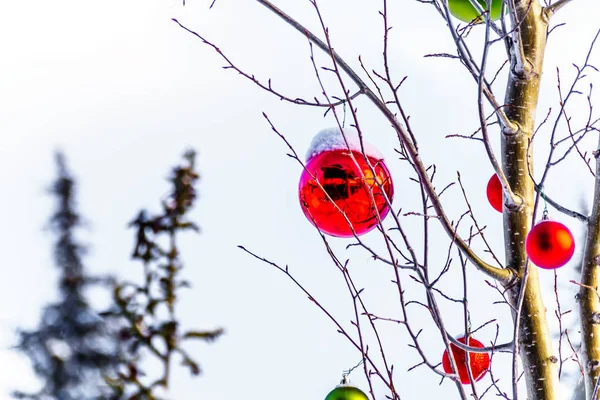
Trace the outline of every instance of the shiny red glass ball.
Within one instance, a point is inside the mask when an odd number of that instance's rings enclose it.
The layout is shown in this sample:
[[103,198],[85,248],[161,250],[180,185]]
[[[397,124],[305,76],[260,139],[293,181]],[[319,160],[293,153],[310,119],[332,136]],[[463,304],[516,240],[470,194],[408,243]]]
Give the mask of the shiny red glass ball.
[[[472,375],[476,382],[482,379],[488,371],[490,363],[490,357],[488,353],[479,353],[469,352],[469,363]],[[458,370],[459,378],[462,384],[469,384],[470,380],[466,362],[467,352],[453,344],[449,344]],[[443,368],[446,373],[453,373],[449,355],[447,351],[444,351],[442,358],[442,364]],[[471,337],[468,339],[468,345],[472,347],[479,348],[485,347],[481,342]],[[460,343],[466,343],[465,336],[457,339]]]
[[[385,217],[389,210],[384,197],[384,191],[391,203],[393,196],[393,185],[389,171],[383,161],[372,157],[367,157],[375,172],[374,176],[360,151],[333,150],[323,152],[316,155],[309,160],[301,176],[299,186],[299,196],[302,209],[307,218],[323,232],[335,237],[353,237],[352,227],[357,235],[365,234],[375,228],[378,222],[377,210],[381,219]],[[356,163],[349,154],[353,153]]]
[[502,212],[503,203],[502,188],[500,181],[497,175],[498,174],[494,174],[488,182],[486,191],[488,200],[491,206],[497,211]]
[[554,221],[544,220],[533,227],[529,233],[526,240],[526,251],[530,259],[536,266],[546,269],[553,269],[558,268],[564,265],[570,260],[574,253],[575,247],[574,237],[568,228],[561,223]]

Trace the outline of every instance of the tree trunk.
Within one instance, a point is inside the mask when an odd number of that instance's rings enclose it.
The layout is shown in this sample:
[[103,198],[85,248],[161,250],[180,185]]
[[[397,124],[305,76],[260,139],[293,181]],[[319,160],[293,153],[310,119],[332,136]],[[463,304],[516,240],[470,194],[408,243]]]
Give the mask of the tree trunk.
[[585,372],[585,387],[588,400],[592,398],[594,388],[600,372],[599,366],[600,362],[600,296],[598,289],[600,282],[600,203],[600,162],[598,150],[594,154],[596,158],[596,178],[594,198],[591,217],[588,223],[582,269],[581,286],[577,296],[579,303],[581,324],[582,346],[582,361]]
[[[530,178],[531,164],[531,148],[528,155],[528,148],[535,129],[535,120],[547,33],[547,23],[544,11],[538,0],[516,0],[516,23],[523,21],[517,28],[511,52],[511,65],[505,102],[507,117],[519,126],[519,131],[514,135],[504,134],[502,140],[502,156],[503,168],[513,192],[523,199],[522,207],[517,210],[504,210],[504,218],[506,261],[507,267],[516,270],[520,278],[524,276],[527,257],[525,249],[525,240],[533,222],[534,184]],[[510,288],[510,299],[513,306],[517,306],[521,285],[525,285],[524,299],[519,321],[519,332],[518,349],[523,365],[529,400],[541,399],[548,400],[558,398],[558,374],[546,317],[546,312],[540,291],[537,266],[530,265],[526,283],[521,279],[518,283]]]

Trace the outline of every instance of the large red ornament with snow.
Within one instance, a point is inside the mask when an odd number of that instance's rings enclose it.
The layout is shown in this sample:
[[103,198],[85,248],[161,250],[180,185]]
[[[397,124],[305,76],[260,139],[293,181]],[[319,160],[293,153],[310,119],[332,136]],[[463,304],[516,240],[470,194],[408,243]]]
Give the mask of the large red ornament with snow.
[[488,200],[491,206],[497,211],[502,212],[503,202],[502,191],[502,187],[499,179],[497,175],[498,174],[494,174],[488,182],[486,192]]
[[526,251],[529,258],[536,266],[546,269],[555,269],[564,265],[570,260],[574,253],[575,247],[574,237],[568,228],[563,224],[555,221],[547,220],[543,220],[532,228],[527,237],[526,242]]
[[[469,352],[469,364],[473,378],[477,381],[481,380],[487,372],[490,364],[490,358],[488,353],[481,353]],[[453,344],[450,344],[451,351],[458,370],[457,373],[462,384],[469,384],[470,380],[467,365],[467,352]],[[453,373],[449,355],[446,349],[443,354],[442,359],[442,364],[443,368],[446,373]],[[485,347],[481,342],[469,336],[468,345],[475,348],[481,348]],[[462,337],[457,339],[461,343],[466,343],[466,337]]]
[[321,131],[315,138],[307,154],[307,163],[300,178],[299,189],[299,197],[302,209],[307,218],[323,232],[335,237],[352,237],[354,231],[357,235],[366,234],[378,225],[378,217],[383,220],[389,211],[385,196],[391,203],[393,196],[393,186],[389,170],[386,166],[380,153],[373,146],[365,145],[366,160],[360,149],[360,144],[356,130],[344,129],[344,137],[338,128]]

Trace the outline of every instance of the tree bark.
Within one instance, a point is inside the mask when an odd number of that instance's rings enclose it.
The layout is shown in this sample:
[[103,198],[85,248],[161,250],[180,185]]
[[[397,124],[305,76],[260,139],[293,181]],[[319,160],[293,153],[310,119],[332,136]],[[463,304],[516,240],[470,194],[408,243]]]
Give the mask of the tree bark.
[[594,199],[591,216],[588,222],[587,232],[583,260],[581,281],[582,285],[577,296],[579,302],[582,340],[582,361],[585,373],[585,380],[586,398],[591,399],[595,385],[600,373],[600,326],[600,296],[598,289],[600,282],[600,181],[600,162],[598,150],[594,154],[596,158],[596,177]]
[[529,400],[544,400],[557,399],[559,382],[551,338],[549,333],[545,309],[540,290],[537,267],[530,265],[526,281],[523,281],[527,258],[525,247],[525,240],[533,222],[534,184],[529,175],[532,170],[530,142],[535,129],[535,120],[547,33],[547,20],[543,9],[538,0],[515,0],[514,21],[516,28],[511,50],[511,65],[505,101],[507,117],[519,126],[517,134],[504,134],[502,140],[502,156],[503,170],[514,193],[523,198],[523,204],[518,210],[504,208],[504,220],[506,263],[507,267],[516,270],[521,280],[509,289],[512,306],[517,307],[521,286],[525,285],[523,303],[519,320],[518,350],[522,361]]

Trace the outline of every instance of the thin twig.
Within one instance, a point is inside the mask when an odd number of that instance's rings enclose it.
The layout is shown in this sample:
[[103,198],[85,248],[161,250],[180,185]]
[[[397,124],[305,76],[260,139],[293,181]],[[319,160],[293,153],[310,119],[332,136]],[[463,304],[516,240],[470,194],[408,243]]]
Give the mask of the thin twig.
[[512,281],[514,274],[513,270],[497,268],[485,262],[475,254],[473,250],[455,232],[449,219],[445,213],[420,157],[410,138],[409,134],[399,122],[396,117],[378,97],[364,82],[348,64],[331,48],[306,28],[286,14],[267,0],[256,0],[273,12],[305,36],[332,57],[342,70],[346,73],[365,95],[384,115],[396,130],[400,140],[405,146],[409,156],[416,166],[417,173],[422,181],[436,211],[442,221],[442,225],[451,237],[456,237],[457,243],[460,248],[477,268],[491,277],[505,283]]

